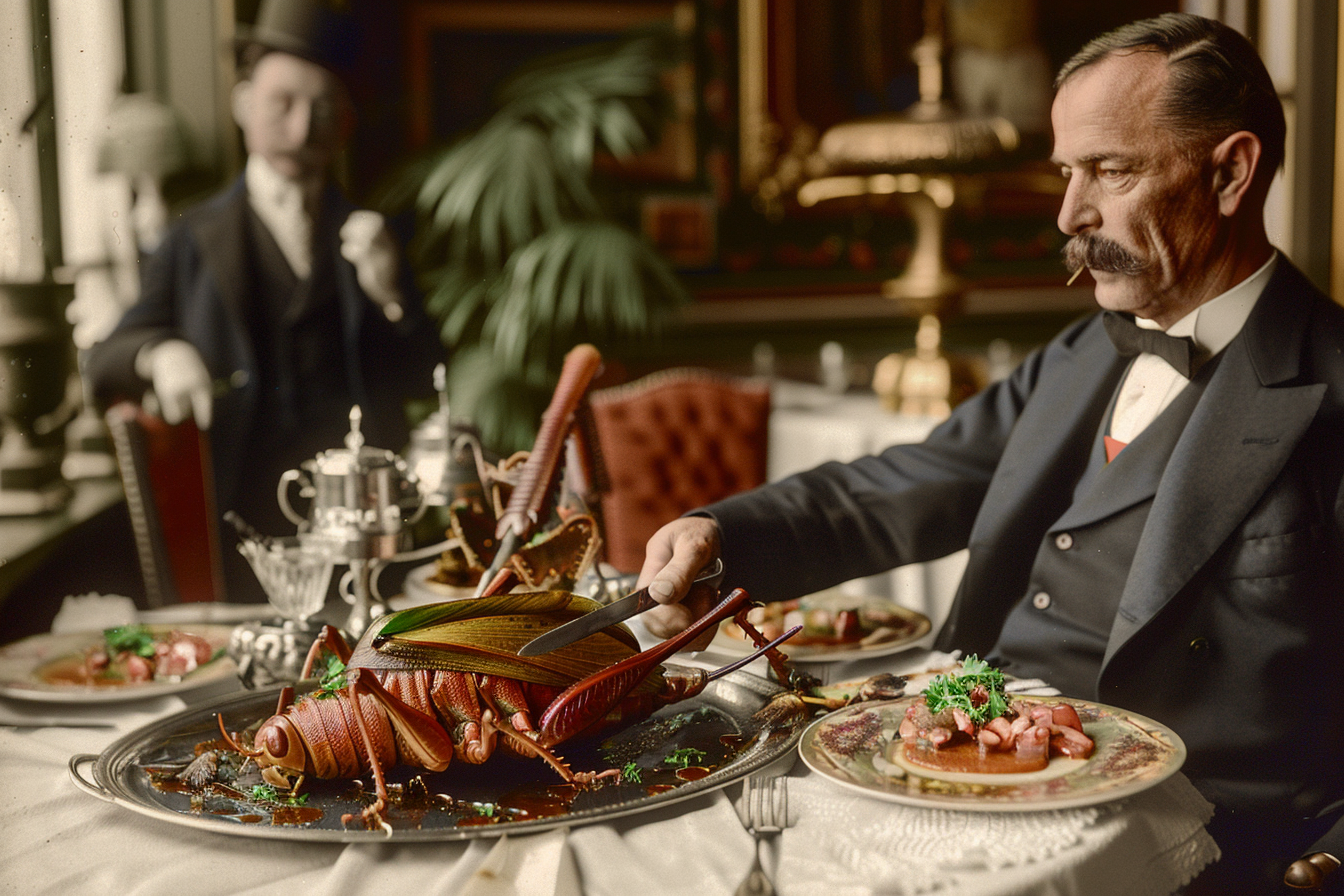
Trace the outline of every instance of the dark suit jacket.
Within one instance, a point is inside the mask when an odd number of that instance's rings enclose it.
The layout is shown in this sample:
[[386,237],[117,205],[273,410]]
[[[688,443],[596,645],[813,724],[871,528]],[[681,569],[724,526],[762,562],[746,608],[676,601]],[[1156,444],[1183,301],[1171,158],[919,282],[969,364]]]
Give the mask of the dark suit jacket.
[[[240,177],[230,188],[187,212],[144,267],[140,301],[129,309],[111,336],[88,353],[87,374],[102,404],[124,397],[138,400],[149,386],[134,373],[134,355],[148,342],[181,337],[196,346],[217,385],[210,441],[221,511],[233,506],[232,501],[242,488],[275,489],[276,483],[251,483],[240,468],[249,440],[267,438],[267,421],[258,419],[260,377],[252,339],[245,324],[245,303],[251,284],[246,233],[248,206],[244,180]],[[314,227],[314,252],[333,256],[345,371],[344,379],[351,404],[361,404],[367,444],[400,451],[408,437],[402,403],[408,396],[432,394],[432,370],[444,351],[420,304],[408,271],[404,271],[405,316],[393,325],[359,287],[353,266],[339,256],[339,228],[355,207],[332,187],[323,196],[322,213]],[[308,458],[298,457],[287,460],[293,466]],[[341,448],[339,440],[325,447]]]
[[[1283,258],[1242,332],[1225,351],[1167,464],[1135,553],[1096,683],[1096,699],[1153,717],[1175,729],[1190,749],[1185,771],[1225,816],[1296,824],[1344,800],[1344,664],[1338,660],[1344,616],[1344,313]],[[922,444],[896,447],[850,464],[830,464],[707,508],[724,529],[725,586],[742,586],[759,599],[777,599],[811,592],[852,578],[969,548],[968,566],[938,646],[985,654],[992,648],[1008,611],[1025,593],[1031,566],[1046,532],[1066,511],[1109,402],[1125,368],[1095,315],[1073,325],[1004,380],[964,403]]]

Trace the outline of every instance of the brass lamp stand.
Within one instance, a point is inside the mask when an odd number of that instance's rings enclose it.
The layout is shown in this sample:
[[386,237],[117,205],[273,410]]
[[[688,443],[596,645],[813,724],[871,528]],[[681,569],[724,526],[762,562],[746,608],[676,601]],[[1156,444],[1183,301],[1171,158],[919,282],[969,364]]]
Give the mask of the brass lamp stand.
[[[1015,125],[1002,117],[965,117],[943,98],[943,3],[931,0],[924,6],[925,34],[911,52],[918,69],[920,100],[902,113],[867,117],[835,125],[821,136],[816,152],[826,173],[800,184],[795,198],[803,208],[842,198],[899,199],[916,228],[912,256],[904,272],[882,284],[882,296],[899,302],[904,312],[922,319],[930,315],[945,319],[964,290],[963,280],[947,265],[944,249],[947,217],[957,201],[959,186],[979,169],[992,166],[1018,147],[1021,139]],[[940,357],[940,336],[936,321],[923,323],[921,345],[917,355],[921,363]],[[922,381],[918,404],[941,409],[942,405],[928,391],[930,383]],[[943,403],[952,398],[956,384],[949,379]]]

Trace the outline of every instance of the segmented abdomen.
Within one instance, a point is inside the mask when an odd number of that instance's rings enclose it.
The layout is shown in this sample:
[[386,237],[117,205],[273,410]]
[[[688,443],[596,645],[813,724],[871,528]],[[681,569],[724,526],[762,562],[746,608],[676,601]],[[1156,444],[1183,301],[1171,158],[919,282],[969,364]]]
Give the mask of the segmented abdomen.
[[[320,698],[309,697],[293,705],[287,713],[305,741],[317,776],[322,779],[347,778],[372,772],[349,694],[342,691]],[[375,753],[381,766],[388,767],[395,763],[397,754],[393,731],[386,714],[375,698],[361,693],[358,706],[368,729]]]

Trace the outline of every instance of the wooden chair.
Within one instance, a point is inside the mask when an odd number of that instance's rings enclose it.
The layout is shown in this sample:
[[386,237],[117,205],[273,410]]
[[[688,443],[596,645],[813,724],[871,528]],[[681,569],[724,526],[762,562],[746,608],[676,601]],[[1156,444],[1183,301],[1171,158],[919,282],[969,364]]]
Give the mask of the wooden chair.
[[178,602],[221,600],[224,593],[215,499],[210,468],[208,438],[190,421],[172,426],[130,401],[114,404],[105,414],[117,456],[144,581],[146,602],[152,608]]
[[766,380],[729,377],[698,368],[677,368],[655,373],[634,382],[591,392],[589,400],[608,487],[600,505],[607,563],[623,572],[638,572],[643,562],[646,543],[659,527],[687,511],[765,482],[771,387]]

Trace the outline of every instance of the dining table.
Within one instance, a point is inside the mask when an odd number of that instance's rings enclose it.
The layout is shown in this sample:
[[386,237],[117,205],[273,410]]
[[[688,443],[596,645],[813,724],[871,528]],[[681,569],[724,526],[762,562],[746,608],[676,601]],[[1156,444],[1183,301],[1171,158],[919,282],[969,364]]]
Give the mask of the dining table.
[[[741,815],[742,778],[682,800],[617,817],[514,835],[505,823],[466,840],[412,841],[375,832],[347,843],[230,835],[137,812],[90,791],[73,759],[92,757],[157,720],[228,698],[243,689],[237,676],[226,676],[198,689],[122,702],[90,705],[0,697],[0,893],[129,894],[426,894],[548,896],[642,894],[733,894],[752,866],[754,844]],[[893,802],[820,775],[793,746],[751,774],[787,778],[788,824],[762,846],[765,870],[780,894],[972,894],[976,896],[1176,893],[1220,854],[1205,828],[1214,811],[1180,771],[1123,798],[1064,808],[981,811]],[[824,682],[856,681],[884,671],[912,675],[950,667],[958,655],[934,652],[930,633],[879,655],[843,656],[797,664]],[[186,604],[137,614],[139,619],[189,627],[203,621],[225,625],[255,617],[265,606]],[[680,663],[714,668],[728,660],[711,649],[677,656]],[[630,625],[642,645],[656,643],[635,618]],[[1025,682],[1022,690],[1051,693],[1047,682]],[[765,660],[756,660],[744,674],[766,676]]]
[[[767,480],[771,483],[829,462],[849,462],[864,456],[878,454],[889,447],[923,441],[942,420],[934,416],[899,413],[887,407],[869,387],[852,387],[841,392],[812,383],[780,378],[772,381],[767,453]],[[937,629],[945,619],[966,566],[967,552],[962,550],[940,559],[906,565],[845,584],[855,594],[884,594],[928,615]]]

